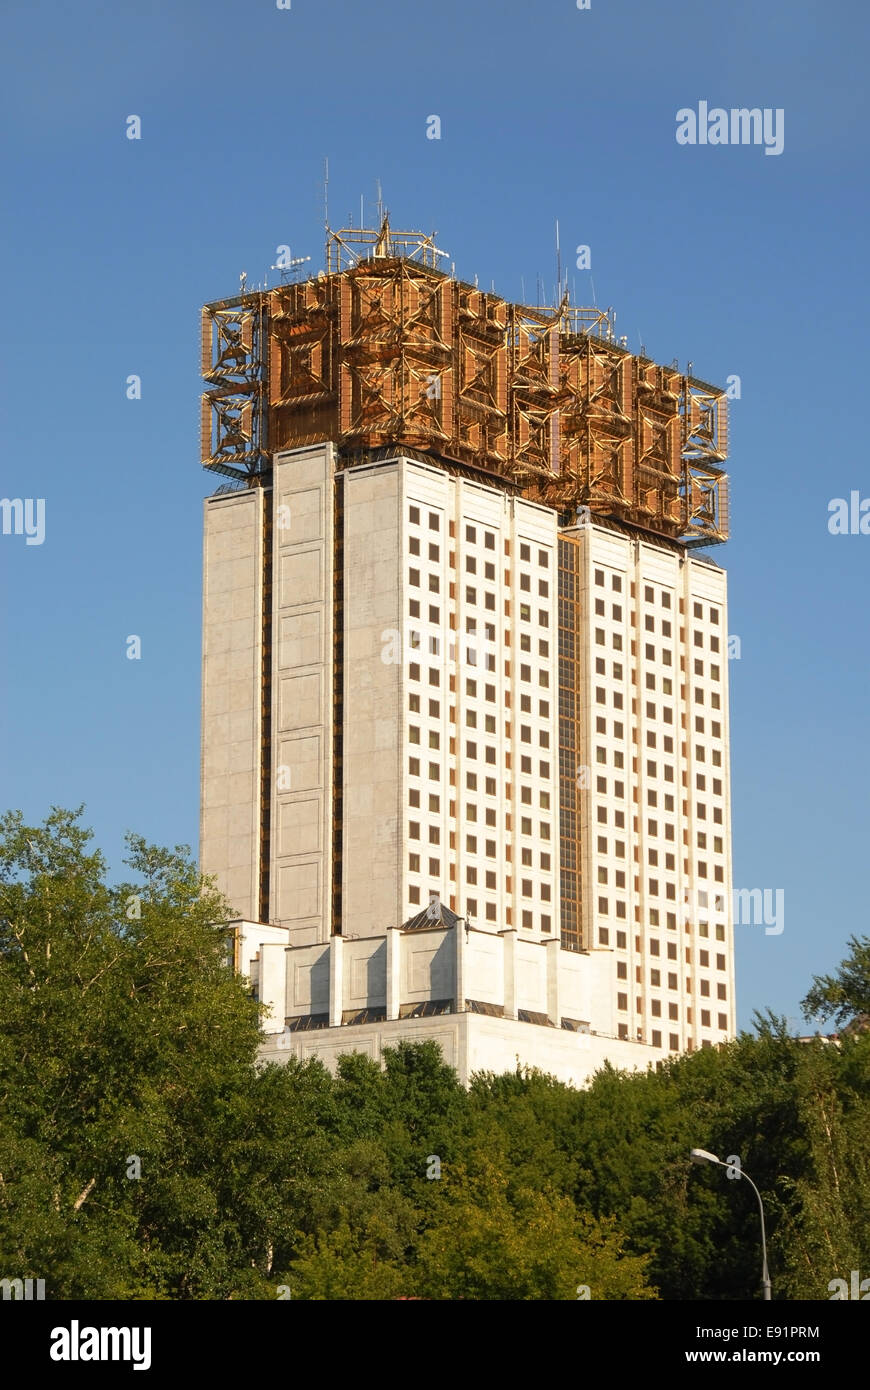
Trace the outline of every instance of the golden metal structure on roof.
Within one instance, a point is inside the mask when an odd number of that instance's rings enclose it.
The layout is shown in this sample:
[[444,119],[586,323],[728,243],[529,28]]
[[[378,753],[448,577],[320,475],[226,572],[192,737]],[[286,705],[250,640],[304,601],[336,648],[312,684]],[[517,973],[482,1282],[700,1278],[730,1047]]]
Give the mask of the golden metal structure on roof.
[[349,228],[327,234],[326,274],[207,305],[202,312],[202,370],[209,387],[202,401],[202,463],[211,470],[242,481],[267,474],[274,452],[332,439],[347,458],[392,444],[421,450],[434,458],[481,470],[565,514],[580,508],[696,545],[725,540],[728,536],[727,413],[723,390],[631,352],[616,340],[611,319],[602,311],[571,306],[526,307],[458,280],[436,266],[447,255],[422,233],[393,231],[386,216],[378,229]]

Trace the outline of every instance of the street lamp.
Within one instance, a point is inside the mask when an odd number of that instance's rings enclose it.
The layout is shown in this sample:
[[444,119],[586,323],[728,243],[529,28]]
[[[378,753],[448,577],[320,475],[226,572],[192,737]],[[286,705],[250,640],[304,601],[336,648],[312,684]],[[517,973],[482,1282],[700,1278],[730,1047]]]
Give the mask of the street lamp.
[[[767,1301],[771,1300],[771,1282],[769,1276],[767,1260],[766,1239],[763,1205],[761,1195],[757,1187],[746,1171],[741,1166],[738,1176],[746,1178],[755,1193],[758,1200],[760,1214],[763,1263],[762,1274],[763,1298]],[[693,1162],[700,1163],[706,1162],[726,1168],[730,1166],[708,1151],[699,1148],[691,1149],[690,1157]]]

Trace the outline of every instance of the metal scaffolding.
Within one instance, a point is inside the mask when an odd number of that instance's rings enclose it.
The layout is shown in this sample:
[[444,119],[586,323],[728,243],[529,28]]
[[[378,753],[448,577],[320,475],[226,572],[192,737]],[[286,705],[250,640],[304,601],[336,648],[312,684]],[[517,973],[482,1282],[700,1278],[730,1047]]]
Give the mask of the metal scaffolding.
[[378,229],[350,228],[327,233],[326,270],[307,280],[210,304],[203,309],[202,372],[209,385],[202,402],[202,463],[232,479],[252,479],[268,472],[275,451],[333,439],[345,457],[363,457],[373,449],[400,444],[446,462],[474,467],[567,515],[579,508],[695,545],[724,541],[728,534],[726,399],[721,389],[629,351],[617,341],[608,312],[569,305],[529,307],[504,300],[437,269],[445,254],[423,233],[393,231],[386,216]]

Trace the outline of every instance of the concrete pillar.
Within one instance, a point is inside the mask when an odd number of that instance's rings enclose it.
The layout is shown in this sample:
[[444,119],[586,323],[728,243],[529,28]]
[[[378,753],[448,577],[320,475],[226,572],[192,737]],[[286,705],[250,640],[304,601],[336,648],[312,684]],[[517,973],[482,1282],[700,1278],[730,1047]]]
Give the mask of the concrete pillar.
[[329,1027],[341,1026],[343,1010],[343,950],[344,940],[342,936],[333,934],[330,939],[329,984]]
[[283,1032],[285,1022],[287,985],[286,981],[287,965],[286,947],[282,944],[261,943],[260,948],[259,979],[259,1001],[271,1009],[271,1015],[263,1020],[262,1026],[264,1033]]
[[401,999],[401,970],[402,932],[397,928],[392,927],[387,930],[386,939],[386,1016],[388,1020],[398,1019]]
[[559,969],[561,944],[557,936],[545,943],[546,959],[547,1001],[547,1012],[550,1022],[557,1028],[561,1028],[561,1015],[559,981]]
[[468,928],[464,919],[459,919],[454,929],[455,934],[454,949],[454,1006],[455,1012],[465,1012],[466,1008],[467,978],[467,967],[468,943],[467,936]]
[[517,1019],[517,942],[518,936],[515,927],[502,932],[504,956],[504,1017],[513,1019]]

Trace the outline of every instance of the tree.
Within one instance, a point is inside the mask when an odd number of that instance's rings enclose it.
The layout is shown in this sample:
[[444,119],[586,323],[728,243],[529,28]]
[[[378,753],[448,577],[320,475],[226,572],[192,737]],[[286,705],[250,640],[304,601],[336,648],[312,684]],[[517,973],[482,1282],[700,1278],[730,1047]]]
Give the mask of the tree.
[[229,914],[224,901],[202,881],[184,846],[165,851],[130,835],[128,861],[138,880],[110,889],[101,855],[90,851],[79,813],[54,809],[42,827],[27,826],[18,812],[0,818],[0,1245],[0,1265],[11,1273],[45,1278],[49,1297],[109,1298],[227,1297],[257,1269],[268,1275],[276,1243],[294,1249],[294,1231],[304,1228],[318,1174],[328,1167],[327,1145],[316,1119],[329,1079],[322,1070],[257,1069],[258,1007],[228,964],[224,924]]
[[839,1028],[861,1015],[870,1016],[870,937],[860,938],[852,934],[848,942],[850,952],[835,974],[814,977],[812,986],[802,1003],[803,1016],[808,1021],[833,1018]]
[[434,1192],[428,1220],[417,1247],[413,1284],[418,1296],[439,1299],[506,1300],[576,1300],[578,1296],[600,1301],[656,1299],[657,1293],[646,1280],[649,1258],[625,1253],[625,1239],[612,1220],[599,1221],[579,1210],[571,1198],[551,1188],[536,1190],[525,1187],[511,1193],[510,1175],[486,1154],[478,1154],[475,1169],[448,1170]]

